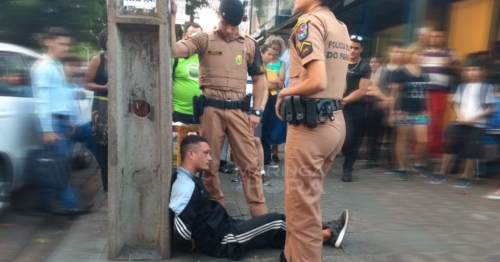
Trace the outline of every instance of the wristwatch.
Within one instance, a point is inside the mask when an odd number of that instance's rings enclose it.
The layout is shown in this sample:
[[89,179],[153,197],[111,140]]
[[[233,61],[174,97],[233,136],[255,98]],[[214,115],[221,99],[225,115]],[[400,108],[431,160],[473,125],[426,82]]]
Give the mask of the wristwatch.
[[251,113],[254,115],[261,117],[262,113],[262,110],[260,109],[254,109],[256,110],[251,110]]

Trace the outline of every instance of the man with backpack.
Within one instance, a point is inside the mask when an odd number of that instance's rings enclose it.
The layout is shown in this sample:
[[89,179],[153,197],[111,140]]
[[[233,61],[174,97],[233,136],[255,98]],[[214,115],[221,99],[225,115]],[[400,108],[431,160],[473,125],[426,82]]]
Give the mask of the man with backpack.
[[[198,96],[202,94],[199,84],[198,78],[199,74],[199,63],[198,54],[194,54],[188,58],[176,58],[172,59],[172,64],[173,104],[174,108],[173,119],[174,122],[181,122],[185,124],[193,124],[193,96]],[[195,23],[190,23],[185,26],[185,32],[181,38],[185,39],[190,36],[196,35],[202,31],[201,26]]]

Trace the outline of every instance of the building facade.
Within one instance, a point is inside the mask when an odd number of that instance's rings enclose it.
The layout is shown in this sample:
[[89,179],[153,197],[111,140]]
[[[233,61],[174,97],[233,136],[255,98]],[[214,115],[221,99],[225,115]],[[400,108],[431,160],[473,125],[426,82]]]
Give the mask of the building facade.
[[[370,56],[376,53],[384,53],[389,43],[395,40],[410,44],[416,40],[419,28],[440,28],[448,32],[448,48],[454,49],[462,59],[469,53],[489,50],[492,42],[500,41],[499,11],[500,0],[346,0],[335,12],[336,17],[348,26],[350,34],[362,35],[366,40],[364,56]],[[251,0],[248,11],[250,22],[248,28],[249,34],[258,41],[262,41],[271,34],[279,35],[287,40],[300,14],[293,12],[293,0]]]

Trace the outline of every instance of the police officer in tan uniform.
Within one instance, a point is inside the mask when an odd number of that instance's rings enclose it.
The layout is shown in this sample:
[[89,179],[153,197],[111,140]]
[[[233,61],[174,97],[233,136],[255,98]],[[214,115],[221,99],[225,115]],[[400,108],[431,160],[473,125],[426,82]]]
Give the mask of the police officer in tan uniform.
[[[238,0],[222,0],[218,12],[220,21],[218,27],[213,31],[201,33],[182,41],[176,42],[174,26],[177,7],[175,1],[172,1],[172,56],[182,58],[189,57],[194,54],[199,54],[199,83],[203,92],[204,106],[200,119],[200,130],[201,134],[211,146],[211,159],[219,159],[226,134],[233,151],[233,157],[240,170],[244,193],[252,216],[259,216],[268,212],[263,192],[263,187],[253,137],[254,130],[259,123],[262,112],[261,105],[265,90],[264,66],[256,41],[247,36],[239,30],[238,26],[241,22],[244,14],[243,4]],[[219,161],[212,161],[209,171],[205,172],[203,176],[205,188],[209,191],[210,197],[224,205],[224,195],[220,188],[220,181],[218,175]],[[253,80],[253,108],[249,116],[244,108],[245,101],[250,102],[246,94],[247,73]]]
[[[304,124],[290,124],[285,149],[285,208],[287,232],[285,249],[280,261],[295,262],[299,261],[316,262],[321,261],[321,251],[323,242],[320,233],[323,227],[330,226],[321,224],[320,198],[323,188],[323,179],[333,163],[334,159],[341,149],[345,138],[345,123],[341,108],[341,101],[346,83],[346,78],[350,48],[350,39],[346,26],[335,18],[331,10],[344,1],[338,0],[304,0],[296,1],[294,9],[305,13],[299,19],[290,37],[290,87],[283,89],[279,95],[275,113],[280,114],[281,105],[286,96],[300,95],[307,99],[314,99],[318,102],[330,98],[334,113],[325,121],[318,122],[317,127],[311,128]],[[346,222],[336,239],[343,239],[347,226]],[[346,211],[345,218],[347,222],[349,215]],[[340,242],[334,246],[339,247]]]

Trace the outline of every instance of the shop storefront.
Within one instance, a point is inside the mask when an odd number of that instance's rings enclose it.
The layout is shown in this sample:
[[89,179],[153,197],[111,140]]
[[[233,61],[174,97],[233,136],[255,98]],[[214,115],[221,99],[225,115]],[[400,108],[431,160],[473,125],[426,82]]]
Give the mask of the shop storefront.
[[476,52],[485,51],[490,49],[492,43],[500,40],[498,10],[500,1],[494,0],[464,0],[451,4],[450,9],[450,16],[448,44],[449,48],[455,50],[462,59],[468,54]]
[[[495,41],[500,41],[499,11],[500,5],[500,0],[345,0],[343,5],[335,11],[336,17],[347,25],[350,33],[363,36],[366,40],[364,56],[368,57],[376,53],[385,54],[389,43],[393,41],[400,41],[407,45],[415,41],[417,37],[417,31],[421,28],[441,28],[448,32],[448,48],[454,49],[462,57],[472,52],[488,50],[491,43]],[[249,31],[251,36],[261,41],[271,34],[282,36],[284,39],[288,39],[292,29],[301,14],[293,12],[293,0],[252,0],[251,9],[252,22]]]

